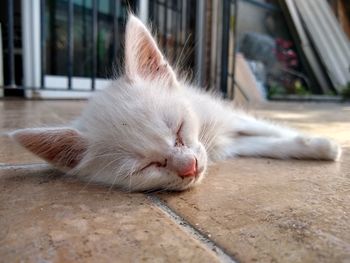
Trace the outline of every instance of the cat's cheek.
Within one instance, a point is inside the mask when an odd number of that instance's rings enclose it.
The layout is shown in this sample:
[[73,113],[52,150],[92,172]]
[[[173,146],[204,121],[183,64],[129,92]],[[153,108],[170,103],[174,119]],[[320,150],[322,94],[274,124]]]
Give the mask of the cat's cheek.
[[168,185],[173,184],[177,179],[178,181],[178,176],[174,174],[170,171],[166,169],[162,168],[154,167],[150,167],[142,171],[142,173],[138,174],[138,179],[134,180],[135,186],[136,188],[139,184],[143,189],[136,189],[141,191],[143,190],[156,189],[162,189]]
[[203,145],[201,144],[199,144],[195,152],[197,157],[198,165],[198,171],[200,174],[205,173],[208,163],[208,158],[207,153]]

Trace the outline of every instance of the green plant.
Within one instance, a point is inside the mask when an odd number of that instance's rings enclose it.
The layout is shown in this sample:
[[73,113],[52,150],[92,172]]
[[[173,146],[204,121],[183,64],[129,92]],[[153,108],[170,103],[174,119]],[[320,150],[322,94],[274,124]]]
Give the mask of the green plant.
[[348,82],[346,86],[342,89],[341,96],[342,94],[343,99],[348,100],[350,100],[350,82]]
[[286,93],[286,91],[284,87],[283,86],[276,84],[278,83],[272,83],[274,84],[270,84],[268,91],[268,96],[269,98],[277,95],[285,95]]
[[334,92],[335,91],[329,90],[325,92],[324,91],[324,95],[330,96],[334,96],[338,95]]
[[308,88],[304,86],[301,81],[297,80],[297,82],[296,80],[294,84],[295,90],[295,94],[302,96],[308,95],[312,94],[306,89]]

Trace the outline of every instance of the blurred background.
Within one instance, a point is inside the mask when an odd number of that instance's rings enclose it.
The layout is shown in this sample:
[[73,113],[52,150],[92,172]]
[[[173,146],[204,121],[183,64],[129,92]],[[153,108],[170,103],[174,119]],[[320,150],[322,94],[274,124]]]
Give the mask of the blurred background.
[[110,78],[122,69],[124,33],[128,10],[131,10],[152,27],[161,48],[170,61],[182,72],[187,72],[187,77],[205,89],[218,90],[224,97],[241,102],[258,102],[268,100],[300,100],[341,101],[350,97],[350,1],[346,0],[182,0],[176,1],[152,0],[5,0],[0,2],[0,97],[45,98],[62,99],[87,98],[96,90],[103,89]]

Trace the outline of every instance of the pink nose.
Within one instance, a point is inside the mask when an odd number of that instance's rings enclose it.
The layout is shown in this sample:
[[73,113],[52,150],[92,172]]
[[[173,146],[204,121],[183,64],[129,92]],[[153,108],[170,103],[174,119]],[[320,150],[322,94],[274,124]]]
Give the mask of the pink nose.
[[197,159],[195,158],[193,158],[183,169],[179,171],[178,175],[181,177],[189,177],[196,176],[197,172]]

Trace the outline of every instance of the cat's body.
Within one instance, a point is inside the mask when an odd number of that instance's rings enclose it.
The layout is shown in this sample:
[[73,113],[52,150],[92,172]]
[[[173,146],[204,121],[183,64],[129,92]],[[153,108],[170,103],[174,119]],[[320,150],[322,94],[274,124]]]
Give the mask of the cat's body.
[[130,190],[147,190],[160,189],[181,190],[193,186],[203,179],[208,164],[221,160],[237,156],[259,156],[285,159],[290,158],[332,160],[338,160],[341,148],[327,139],[323,138],[308,137],[290,129],[259,120],[233,108],[227,102],[206,93],[199,89],[179,80],[160,52],[148,31],[137,18],[131,16],[126,28],[126,55],[125,76],[112,82],[109,88],[98,94],[91,101],[81,117],[68,127],[45,129],[27,129],[14,132],[12,137],[24,146],[60,169],[90,181],[114,185]]

